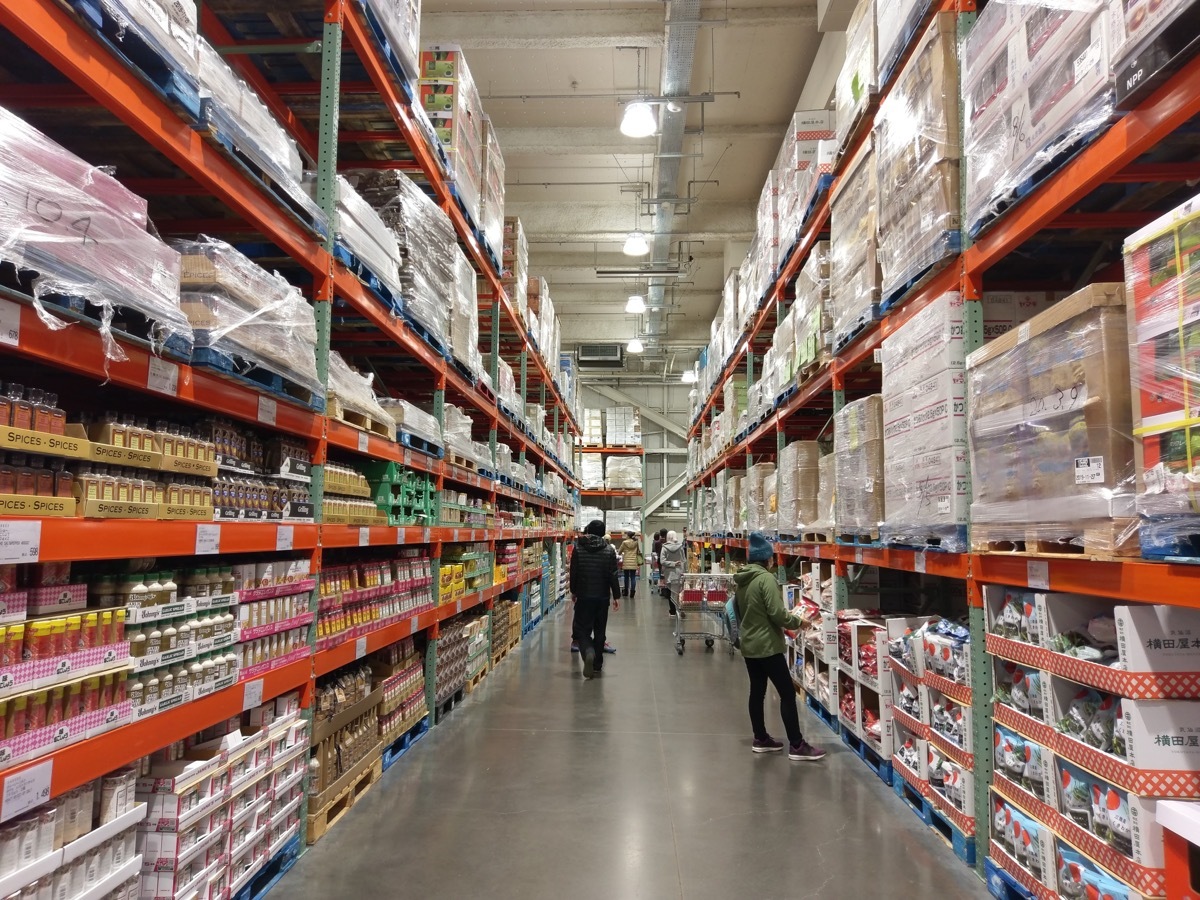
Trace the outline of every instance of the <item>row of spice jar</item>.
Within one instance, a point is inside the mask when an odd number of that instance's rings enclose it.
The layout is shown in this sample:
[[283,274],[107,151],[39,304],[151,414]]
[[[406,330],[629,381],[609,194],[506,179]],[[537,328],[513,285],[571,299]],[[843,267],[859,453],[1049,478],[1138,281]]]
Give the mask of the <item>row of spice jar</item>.
[[171,666],[164,666],[130,676],[127,687],[128,696],[135,707],[159,703],[179,695],[186,696],[186,691],[213,686],[237,672],[239,655],[233,650],[211,652]]
[[129,627],[126,633],[130,646],[130,655],[136,659],[192,646],[200,641],[221,637],[233,633],[236,626],[236,618],[232,612],[216,610],[202,616],[188,616]]
[[319,613],[317,624],[317,640],[340,634],[353,628],[395,618],[415,615],[434,606],[429,587],[415,591],[402,593],[392,596],[344,606]]
[[45,660],[68,655],[78,650],[121,643],[126,637],[126,611],[122,609],[93,611],[0,626],[0,669],[29,661]]
[[421,551],[414,550],[398,559],[378,562],[361,562],[350,565],[323,567],[320,574],[320,594],[323,598],[351,591],[391,584],[397,584],[404,588],[413,588],[432,583],[432,559],[427,556],[415,555]]
[[47,726],[70,720],[83,713],[104,709],[123,702],[126,698],[127,673],[123,671],[93,676],[0,701],[0,717],[4,724],[4,739],[10,739]]

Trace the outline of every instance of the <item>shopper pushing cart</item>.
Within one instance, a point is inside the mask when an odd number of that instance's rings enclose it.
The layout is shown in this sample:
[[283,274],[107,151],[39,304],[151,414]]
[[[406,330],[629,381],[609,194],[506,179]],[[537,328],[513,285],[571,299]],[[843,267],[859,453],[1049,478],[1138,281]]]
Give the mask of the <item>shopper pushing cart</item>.
[[664,582],[668,592],[669,608],[669,615],[676,615],[679,593],[682,586],[684,570],[686,563],[686,555],[682,541],[676,531],[668,531],[666,539],[660,552],[660,578]]
[[735,651],[726,613],[727,604],[736,589],[733,576],[727,575],[690,573],[683,576],[682,585],[675,598],[677,610],[674,633],[675,645],[678,654],[682,656],[687,639],[704,640],[706,647],[713,648],[718,640],[727,643],[729,654],[733,655]]

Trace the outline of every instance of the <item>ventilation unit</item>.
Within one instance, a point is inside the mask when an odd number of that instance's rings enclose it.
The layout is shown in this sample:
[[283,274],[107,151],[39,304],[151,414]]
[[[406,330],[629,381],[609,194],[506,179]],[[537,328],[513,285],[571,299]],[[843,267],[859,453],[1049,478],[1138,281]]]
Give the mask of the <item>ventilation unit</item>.
[[620,344],[587,344],[578,346],[577,355],[578,364],[580,369],[593,368],[624,368],[624,347]]

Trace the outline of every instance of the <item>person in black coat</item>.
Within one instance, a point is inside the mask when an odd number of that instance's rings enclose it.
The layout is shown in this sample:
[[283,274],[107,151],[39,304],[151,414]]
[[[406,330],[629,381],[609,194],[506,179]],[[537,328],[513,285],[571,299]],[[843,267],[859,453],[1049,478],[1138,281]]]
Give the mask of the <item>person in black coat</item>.
[[601,674],[610,596],[614,609],[618,608],[621,593],[616,552],[605,538],[605,526],[602,520],[593,520],[586,527],[583,535],[576,539],[569,566],[569,587],[575,601],[572,631],[583,661],[583,673],[586,680]]

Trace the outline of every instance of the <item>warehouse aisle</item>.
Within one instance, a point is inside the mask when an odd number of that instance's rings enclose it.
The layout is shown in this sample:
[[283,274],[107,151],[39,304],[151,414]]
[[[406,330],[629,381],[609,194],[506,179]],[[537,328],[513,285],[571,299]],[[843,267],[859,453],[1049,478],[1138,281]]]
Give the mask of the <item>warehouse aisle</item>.
[[619,652],[607,658],[603,680],[584,682],[569,646],[569,609],[558,612],[511,655],[470,699],[396,765],[327,837],[313,846],[275,891],[288,900],[389,900],[402,896],[518,898],[569,897],[575,900],[765,898],[986,897],[982,883],[876,777],[811,715],[801,713],[806,736],[831,750],[824,763],[790,762],[785,755],[751,755],[745,708],[746,679],[741,660],[688,645],[684,658],[675,656],[663,601],[638,598],[610,617],[610,638]]

